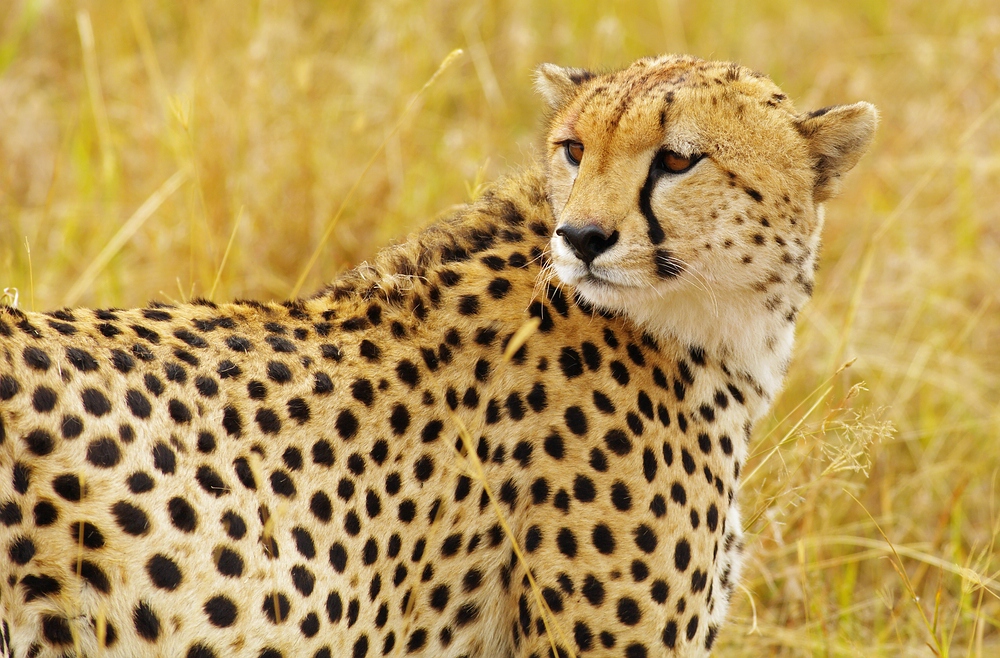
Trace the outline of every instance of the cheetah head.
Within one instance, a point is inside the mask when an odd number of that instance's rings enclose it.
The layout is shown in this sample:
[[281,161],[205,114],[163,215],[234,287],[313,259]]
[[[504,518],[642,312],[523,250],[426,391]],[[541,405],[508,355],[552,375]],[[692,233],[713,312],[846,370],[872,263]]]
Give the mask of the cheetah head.
[[[741,317],[755,313],[746,303],[769,304],[773,313],[793,318],[809,294],[822,221],[822,203],[836,192],[840,177],[854,166],[871,142],[878,116],[874,107],[864,102],[800,114],[772,80],[738,65],[675,56],[641,60],[623,70],[604,75],[546,64],[537,69],[536,86],[550,107],[545,159],[549,201],[557,224],[551,240],[551,262],[558,277],[592,305],[629,316],[655,333],[669,333],[706,346],[706,325],[726,325],[718,309],[734,310],[729,322],[741,327]],[[757,341],[779,341],[775,335],[758,335]],[[720,345],[725,350],[738,351],[740,346]],[[733,336],[730,326],[720,331]]]

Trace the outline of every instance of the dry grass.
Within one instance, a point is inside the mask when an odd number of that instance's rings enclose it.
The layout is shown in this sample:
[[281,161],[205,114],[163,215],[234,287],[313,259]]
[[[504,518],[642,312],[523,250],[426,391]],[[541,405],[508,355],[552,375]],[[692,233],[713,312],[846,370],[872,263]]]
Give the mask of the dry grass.
[[[829,208],[825,252],[815,300],[802,319],[797,355],[785,394],[759,429],[743,496],[753,557],[718,655],[1000,655],[1000,298],[1000,108],[1000,9],[993,0],[876,2],[870,0],[725,2],[619,1],[602,8],[595,3],[506,0],[487,2],[330,0],[326,1],[8,0],[0,4],[0,287],[16,287],[23,308],[46,309],[69,303],[124,305],[196,296],[286,298],[326,232],[331,234],[304,280],[307,291],[472,194],[479,184],[533,157],[540,108],[530,89],[530,69],[541,61],[604,67],[667,50],[737,60],[770,74],[805,109],[842,101],[871,100],[884,117],[876,145]],[[466,52],[419,98],[399,124],[404,109],[452,48]],[[384,141],[385,146],[331,227],[359,173]]]

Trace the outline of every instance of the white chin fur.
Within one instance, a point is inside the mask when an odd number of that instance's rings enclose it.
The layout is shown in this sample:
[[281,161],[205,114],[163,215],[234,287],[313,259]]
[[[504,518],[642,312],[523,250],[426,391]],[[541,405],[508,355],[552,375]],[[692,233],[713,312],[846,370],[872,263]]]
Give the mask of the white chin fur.
[[761,299],[742,290],[732,291],[718,286],[710,296],[703,287],[694,285],[684,276],[649,287],[614,285],[616,279],[628,279],[627,273],[608,272],[599,282],[591,280],[587,268],[558,241],[553,241],[553,267],[561,282],[571,286],[586,301],[595,307],[624,315],[655,337],[678,340],[682,349],[692,346],[700,346],[726,363],[737,372],[749,375],[767,398],[773,398],[780,390],[794,342],[794,326],[778,314],[761,312]]

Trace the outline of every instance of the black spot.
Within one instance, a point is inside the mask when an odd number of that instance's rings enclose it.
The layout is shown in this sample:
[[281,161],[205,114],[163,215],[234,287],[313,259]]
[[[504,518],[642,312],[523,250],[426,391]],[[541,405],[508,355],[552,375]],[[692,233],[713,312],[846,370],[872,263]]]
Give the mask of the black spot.
[[168,503],[168,510],[172,524],[178,529],[184,532],[189,533],[194,531],[197,525],[197,515],[193,507],[184,499],[180,497],[174,497]]
[[136,389],[129,389],[126,393],[125,397],[126,403],[133,415],[138,418],[143,419],[149,418],[151,414],[151,405],[147,397]]
[[296,397],[289,400],[286,405],[288,410],[289,417],[296,421],[299,425],[306,423],[311,417],[311,413],[310,408],[304,399],[300,397]]
[[572,531],[568,528],[561,528],[558,533],[556,539],[556,543],[560,553],[570,558],[575,558],[578,549],[576,539]]
[[582,435],[586,434],[588,425],[587,420],[585,415],[580,407],[572,406],[565,410],[564,417],[567,428],[573,433],[577,435]]
[[397,404],[393,409],[389,421],[394,434],[398,436],[404,434],[410,423],[410,416],[409,412],[405,406],[401,404]]
[[696,466],[693,458],[689,452],[685,449],[682,449],[682,462],[685,472],[689,475],[693,474],[696,469]]
[[205,602],[203,609],[210,623],[214,626],[221,628],[229,627],[234,623],[237,617],[237,606],[230,598],[221,595],[217,595]]
[[141,536],[148,532],[150,525],[149,519],[143,510],[125,501],[118,501],[112,506],[111,510],[119,526],[126,533],[133,536]]
[[140,493],[144,493],[152,490],[154,486],[154,482],[150,476],[142,471],[131,474],[127,479],[127,484],[131,492],[136,494]]
[[564,489],[560,489],[555,495],[553,499],[553,505],[565,513],[568,513],[570,502],[569,493]]
[[616,509],[623,511],[631,510],[632,502],[632,498],[629,490],[626,484],[620,481],[616,481],[611,488],[611,500]]
[[22,520],[22,513],[20,508],[14,501],[9,501],[0,505],[0,522],[9,527],[20,524]]
[[323,372],[316,372],[313,374],[314,380],[313,393],[319,395],[324,395],[333,391],[334,387],[331,379],[329,375]]
[[512,510],[513,510],[517,503],[517,485],[515,485],[513,480],[507,479],[500,488],[500,501],[508,504]]
[[228,435],[235,437],[241,436],[242,432],[242,420],[237,409],[232,406],[226,406],[223,411],[223,415],[222,424]]
[[638,603],[633,599],[628,597],[624,597],[618,600],[617,611],[617,617],[620,622],[626,625],[631,626],[638,624],[641,619],[641,612]]
[[371,362],[377,362],[381,357],[381,350],[377,345],[366,339],[365,339],[360,342],[359,351],[360,355],[368,361]]
[[557,460],[561,460],[564,455],[564,443],[562,438],[558,433],[553,433],[544,440],[544,449],[546,453]]
[[78,476],[73,474],[62,474],[53,479],[52,484],[54,490],[59,496],[68,501],[76,502],[81,499],[83,490],[81,482]]
[[634,435],[641,436],[644,430],[644,425],[638,415],[632,412],[628,412],[626,415],[626,423]]
[[525,468],[530,465],[533,451],[533,445],[526,441],[520,441],[515,447],[512,453],[512,457],[517,460],[522,468]]
[[583,364],[579,352],[572,348],[568,347],[564,347],[561,351],[559,359],[559,365],[564,375],[568,380],[582,375],[583,371]]
[[121,453],[117,443],[111,438],[105,437],[91,442],[88,446],[86,457],[87,461],[93,465],[102,468],[110,468],[116,466],[119,462],[121,458]]
[[244,487],[250,490],[256,490],[257,484],[251,467],[247,459],[243,457],[238,457],[233,461],[234,469],[238,479]]
[[297,351],[293,343],[287,339],[277,335],[269,334],[264,339],[272,348],[275,352],[282,353],[293,353]]
[[30,346],[24,349],[23,354],[23,358],[26,364],[32,369],[44,372],[51,366],[51,361],[47,353],[38,347]]
[[234,539],[242,539],[246,533],[246,523],[239,515],[232,511],[227,511],[221,517],[220,522],[228,536]]
[[156,554],[147,561],[146,566],[146,572],[155,587],[171,591],[177,588],[182,580],[182,574],[176,563],[167,556],[160,554]]
[[603,523],[595,526],[592,532],[592,540],[593,544],[598,551],[603,554],[608,555],[614,552],[616,544],[613,533],[609,527]]
[[546,390],[544,385],[540,382],[536,382],[526,397],[526,399],[530,407],[538,414],[548,406]]
[[381,502],[377,495],[372,490],[368,490],[366,494],[366,511],[369,518],[375,518],[381,513]]
[[686,630],[686,636],[689,641],[693,639],[697,632],[699,624],[699,619],[698,615],[694,615],[689,621]]
[[263,432],[267,434],[277,434],[281,428],[281,422],[276,413],[272,410],[268,408],[259,408],[255,415],[255,421]]
[[312,594],[315,584],[315,576],[305,567],[301,565],[297,565],[292,568],[291,573],[293,585],[301,594],[308,597]]
[[179,364],[170,362],[164,363],[164,370],[168,380],[182,384],[186,382],[187,378],[187,371]]
[[111,411],[111,404],[107,397],[101,392],[93,388],[87,388],[82,391],[81,396],[84,408],[88,413],[96,417],[102,417]]
[[[43,615],[41,627],[42,634],[49,644],[58,646],[71,644],[73,641],[73,634],[68,620],[64,617],[60,617],[49,615]],[[37,655],[37,652],[32,653],[29,649],[29,655]]]
[[341,361],[343,355],[339,347],[331,344],[321,344],[320,349],[321,355],[326,359],[337,362]]
[[430,456],[424,455],[414,464],[414,474],[421,483],[429,479],[433,472],[434,468],[434,462]]
[[[36,547],[29,537],[21,536],[9,545],[8,553],[9,557],[15,564],[22,565],[27,564],[34,556],[36,552]],[[18,516],[20,515],[18,510]]]
[[479,395],[473,387],[469,387],[463,396],[462,403],[466,408],[475,409],[479,403]]
[[489,361],[480,358],[476,363],[474,372],[476,380],[484,383],[489,376],[491,367]]
[[358,429],[358,421],[354,414],[348,410],[342,410],[335,421],[335,426],[342,439],[347,440],[354,438]]
[[331,565],[337,573],[343,573],[346,567],[347,559],[347,551],[343,544],[336,542],[331,547],[329,553],[329,558]]
[[217,658],[216,653],[209,647],[200,643],[195,643],[190,647],[185,655],[185,658]]
[[43,413],[51,411],[54,407],[58,398],[56,392],[51,388],[44,386],[39,386],[34,391],[32,399],[32,405],[36,412]]
[[92,354],[80,349],[71,347],[66,349],[66,356],[70,363],[81,372],[90,372],[98,369],[98,365]]
[[634,530],[634,537],[636,545],[645,553],[652,553],[655,549],[657,545],[657,537],[654,531],[647,524],[642,524]]
[[13,378],[8,375],[0,376],[0,400],[8,400],[14,397],[20,390],[20,384]]
[[480,309],[480,303],[477,295],[464,295],[459,298],[458,311],[461,315],[468,316],[479,314]]
[[427,636],[426,630],[422,628],[419,628],[411,633],[410,638],[407,644],[407,653],[414,653],[423,648],[426,642]]
[[201,465],[197,470],[195,477],[202,489],[215,496],[219,497],[229,492],[229,489],[218,473],[210,467],[206,465]]
[[552,329],[554,325],[552,318],[552,314],[541,301],[535,300],[529,307],[529,315],[540,319],[539,331],[546,333]]
[[603,583],[592,574],[588,574],[585,579],[580,591],[592,606],[596,607],[600,607],[603,603],[605,596],[605,589]]
[[348,470],[356,475],[361,475],[365,470],[365,462],[363,457],[357,453],[352,453],[348,458],[347,462]]
[[396,367],[396,371],[398,378],[412,388],[416,386],[419,381],[419,372],[416,365],[408,360],[401,360]]
[[630,377],[627,366],[616,360],[610,363],[609,365],[613,379],[622,386],[626,386],[630,382]]
[[242,576],[244,571],[244,562],[241,556],[231,549],[224,547],[217,549],[216,558],[216,568],[219,573],[224,576],[237,578]]
[[276,470],[271,473],[270,478],[271,487],[274,493],[286,497],[293,497],[296,492],[294,482],[289,474],[282,470]]
[[150,606],[145,602],[141,602],[134,607],[132,619],[134,628],[137,634],[142,638],[148,641],[153,642],[158,639],[161,627],[160,621]]
[[283,623],[288,618],[290,610],[290,602],[285,594],[276,592],[265,595],[262,607],[263,612],[272,623],[277,624]]
[[369,454],[373,461],[380,465],[384,462],[388,455],[388,442],[384,440],[378,440],[373,446]]
[[577,475],[574,481],[574,495],[580,502],[592,502],[596,495],[595,487],[593,482],[589,477],[582,475]]
[[677,543],[675,547],[674,562],[676,569],[682,572],[686,570],[689,564],[691,556],[691,551],[689,543],[685,539],[681,539]]
[[511,288],[511,284],[509,280],[499,277],[494,279],[488,284],[487,291],[493,299],[499,300],[504,298],[509,292]]
[[27,434],[23,439],[29,451],[36,456],[45,456],[51,453],[55,447],[55,442],[54,438],[49,432],[40,429],[36,429]]

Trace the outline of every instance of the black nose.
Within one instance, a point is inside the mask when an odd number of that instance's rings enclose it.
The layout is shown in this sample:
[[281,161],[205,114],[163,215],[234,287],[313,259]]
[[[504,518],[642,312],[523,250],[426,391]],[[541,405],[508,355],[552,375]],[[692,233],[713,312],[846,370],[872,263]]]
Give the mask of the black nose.
[[556,229],[556,235],[561,236],[577,257],[588,265],[599,255],[612,247],[617,242],[619,235],[617,231],[609,233],[595,224],[588,224],[581,227],[565,225]]

